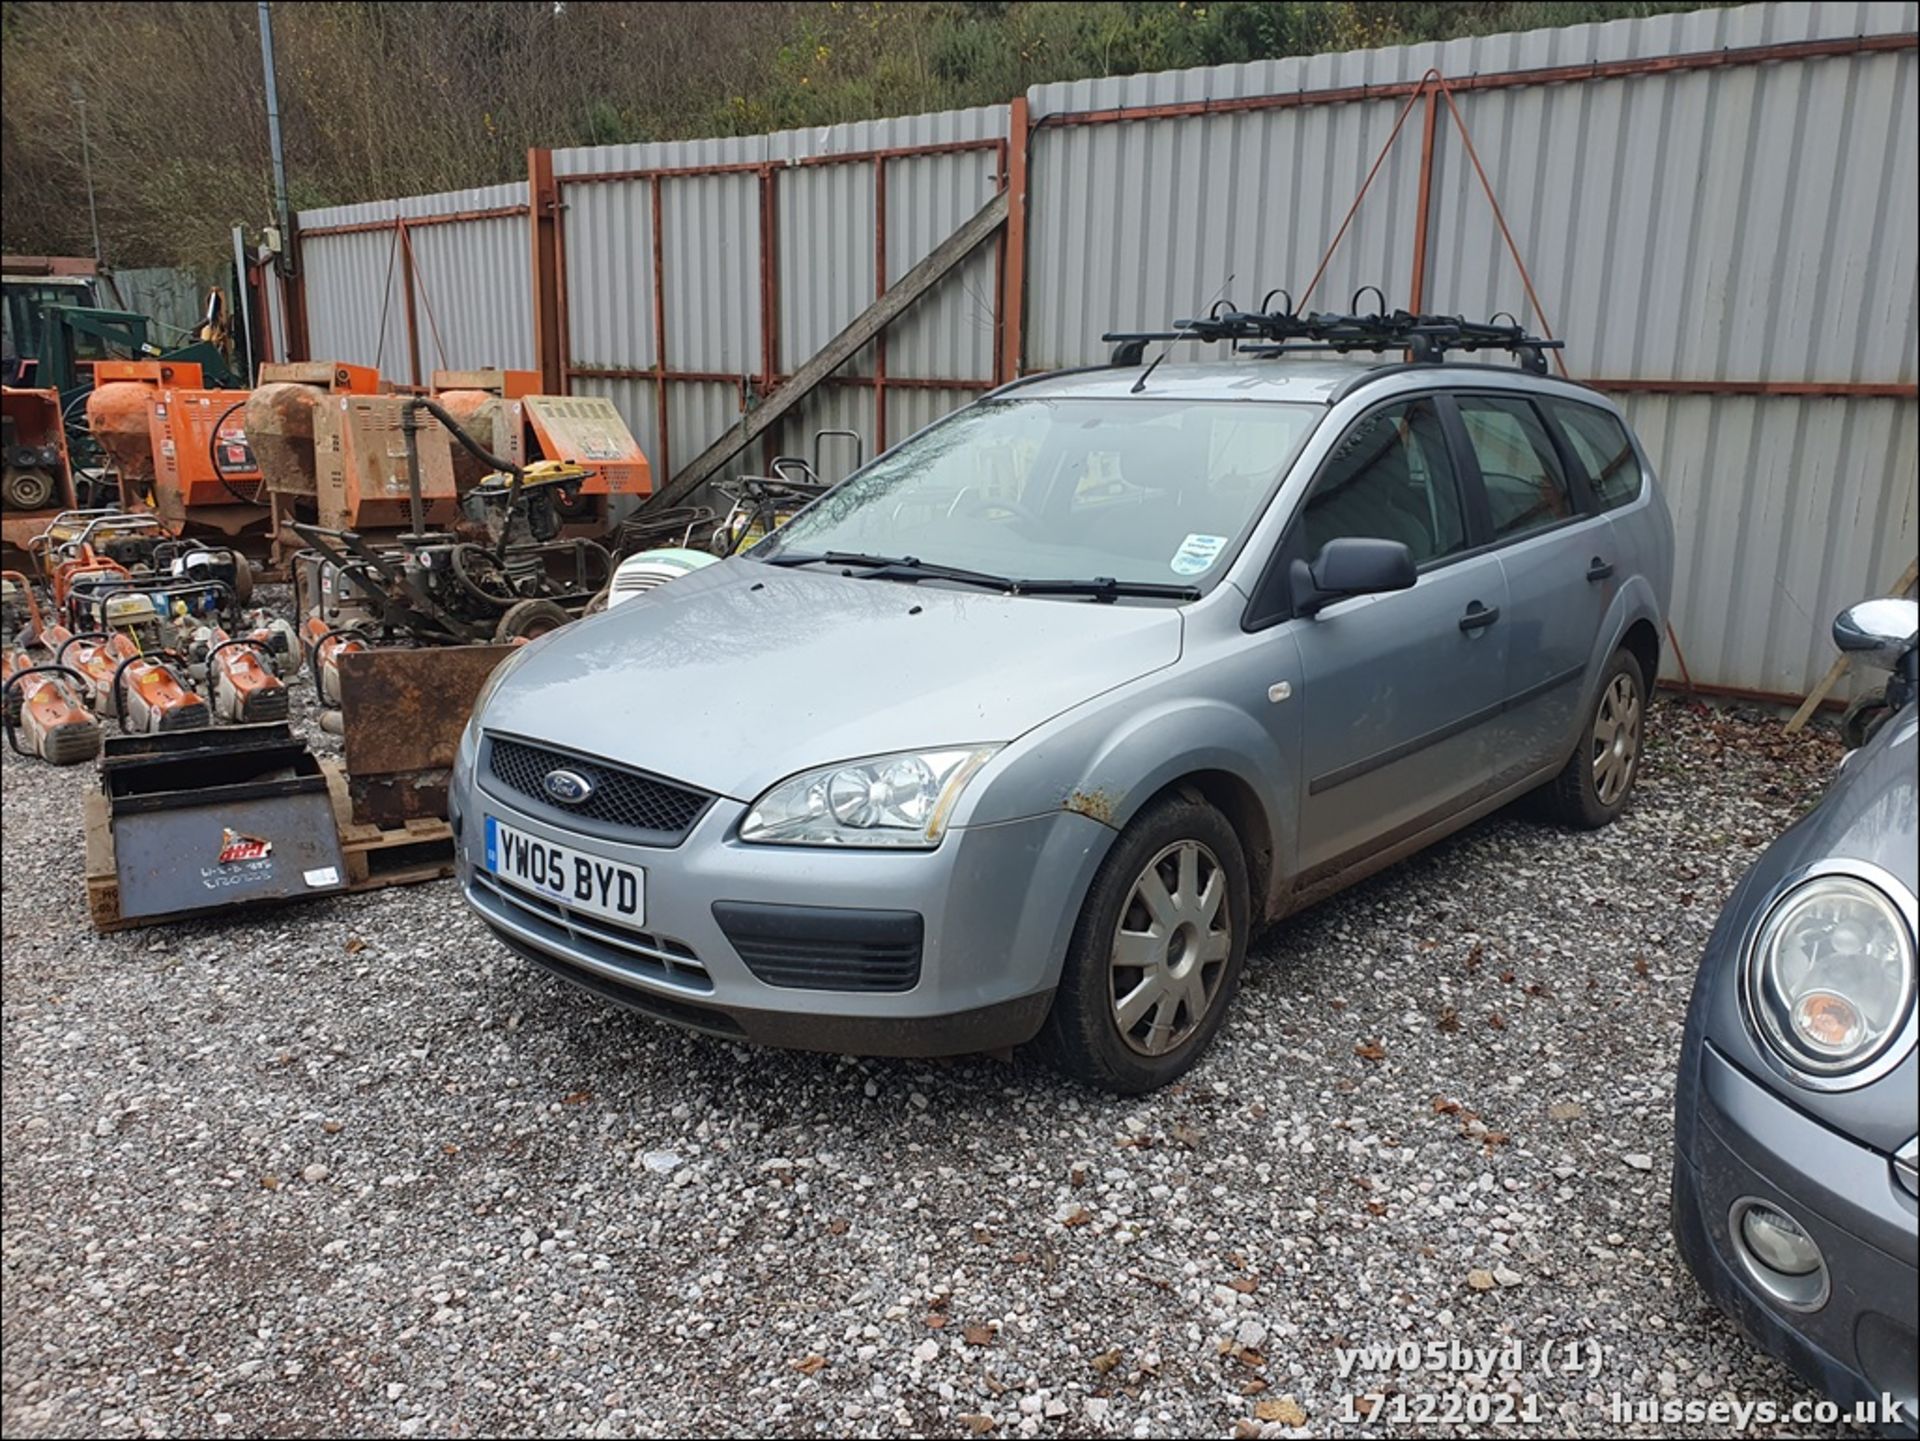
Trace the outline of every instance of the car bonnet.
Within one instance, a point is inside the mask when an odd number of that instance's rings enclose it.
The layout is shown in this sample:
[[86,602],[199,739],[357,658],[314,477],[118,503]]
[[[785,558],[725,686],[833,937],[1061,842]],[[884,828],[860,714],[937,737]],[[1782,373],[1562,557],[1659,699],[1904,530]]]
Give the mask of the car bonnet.
[[699,571],[554,634],[512,671],[491,698],[481,721],[485,728],[600,756],[747,802],[786,775],[818,765],[906,749],[1009,741],[1076,704],[1178,660],[1182,617],[1170,604],[1013,597],[922,582],[911,584],[734,560]]

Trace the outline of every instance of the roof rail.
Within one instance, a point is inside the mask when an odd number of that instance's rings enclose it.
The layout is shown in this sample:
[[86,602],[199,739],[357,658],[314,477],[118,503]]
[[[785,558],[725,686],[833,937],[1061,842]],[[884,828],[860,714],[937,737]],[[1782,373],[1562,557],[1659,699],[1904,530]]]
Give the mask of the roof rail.
[[[1109,332],[1101,338],[1115,347],[1110,362],[1118,366],[1139,365],[1150,342],[1230,342],[1235,352],[1261,357],[1285,354],[1407,351],[1415,362],[1440,362],[1448,353],[1502,350],[1512,353],[1523,370],[1546,373],[1546,350],[1563,348],[1563,341],[1530,335],[1511,314],[1503,312],[1482,323],[1461,317],[1386,310],[1384,296],[1377,287],[1367,286],[1353,296],[1354,313],[1295,313],[1291,296],[1282,289],[1269,292],[1258,311],[1240,311],[1228,300],[1217,301],[1206,316],[1175,321],[1173,330],[1148,332]],[[1358,313],[1360,299],[1370,291],[1380,299],[1379,309],[1370,314]],[[1285,309],[1270,308],[1275,297],[1285,297]]]

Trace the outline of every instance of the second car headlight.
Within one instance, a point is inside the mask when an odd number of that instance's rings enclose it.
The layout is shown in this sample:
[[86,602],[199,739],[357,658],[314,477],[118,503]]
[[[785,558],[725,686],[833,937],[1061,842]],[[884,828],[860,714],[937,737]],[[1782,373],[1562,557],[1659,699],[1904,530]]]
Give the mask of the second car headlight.
[[1913,1007],[1915,979],[1914,941],[1909,921],[1881,888],[1851,874],[1831,873],[1808,877],[1783,895],[1766,916],[1747,961],[1746,996],[1749,1015],[1765,1043],[1794,1071],[1815,1079],[1835,1078],[1857,1070],[1884,1052],[1902,1029]]
[[938,845],[962,789],[999,748],[998,744],[889,754],[810,770],[781,781],[756,800],[740,826],[741,840],[760,843],[858,847],[931,848]]

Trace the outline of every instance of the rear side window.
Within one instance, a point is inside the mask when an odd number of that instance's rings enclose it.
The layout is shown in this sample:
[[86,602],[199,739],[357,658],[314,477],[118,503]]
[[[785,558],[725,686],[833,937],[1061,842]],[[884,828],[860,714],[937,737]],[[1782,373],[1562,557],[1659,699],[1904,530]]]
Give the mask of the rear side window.
[[1636,499],[1642,490],[1643,476],[1638,457],[1623,424],[1615,416],[1594,407],[1566,401],[1548,399],[1544,403],[1561,428],[1569,444],[1587,474],[1596,504],[1603,510],[1620,507]]
[[1550,436],[1533,406],[1525,400],[1463,395],[1458,402],[1460,415],[1482,476],[1489,505],[1493,538],[1506,541],[1559,523],[1574,515],[1574,506],[1568,483],[1559,465]]
[[1303,543],[1298,553],[1310,559],[1331,539],[1349,537],[1380,538],[1405,542],[1417,566],[1464,548],[1466,536],[1457,482],[1438,415],[1430,399],[1386,405],[1363,416],[1345,433],[1319,473],[1303,507],[1300,529]]

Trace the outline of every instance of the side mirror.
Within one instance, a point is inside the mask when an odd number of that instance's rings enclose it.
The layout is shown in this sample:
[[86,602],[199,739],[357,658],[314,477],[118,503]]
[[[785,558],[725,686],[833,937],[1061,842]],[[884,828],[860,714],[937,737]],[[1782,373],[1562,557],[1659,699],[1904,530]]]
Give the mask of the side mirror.
[[1898,598],[1880,598],[1860,602],[1841,612],[1832,625],[1834,641],[1840,650],[1881,669],[1895,670],[1904,655],[1916,645],[1916,632],[1920,630],[1920,602]]
[[1417,575],[1411,553],[1404,543],[1380,538],[1346,537],[1329,540],[1311,564],[1303,560],[1293,560],[1289,575],[1294,614],[1309,617],[1336,600],[1350,596],[1409,589],[1416,585]]

